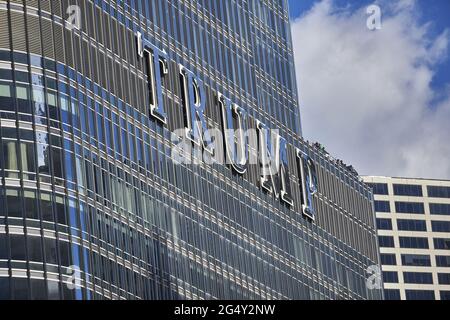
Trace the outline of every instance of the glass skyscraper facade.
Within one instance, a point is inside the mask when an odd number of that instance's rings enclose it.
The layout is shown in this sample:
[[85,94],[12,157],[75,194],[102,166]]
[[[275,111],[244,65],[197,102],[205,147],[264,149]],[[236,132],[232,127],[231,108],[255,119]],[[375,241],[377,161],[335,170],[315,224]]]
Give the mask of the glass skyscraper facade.
[[[382,290],[366,286],[368,266],[378,266],[379,262],[372,193],[356,174],[321,150],[302,140],[290,34],[287,0],[119,0],[115,1],[97,0],[9,0],[0,2],[0,299],[366,299],[382,299]],[[249,165],[243,174],[236,174],[228,164],[180,164],[173,160],[173,131],[186,127],[185,99],[179,72],[181,66],[196,75],[197,90],[201,81],[207,103],[204,109],[205,121],[210,128],[224,129],[220,107],[215,103],[218,91],[245,110],[248,127],[255,129],[260,122],[270,129],[278,129],[287,144],[285,160],[292,201],[288,204],[262,189],[260,165]],[[297,157],[298,150],[309,158],[316,172],[317,190],[309,199],[315,212],[314,219],[304,214],[305,192]],[[167,58],[150,65],[140,55],[137,34],[141,35]],[[163,75],[158,96],[150,75],[156,65]],[[155,96],[166,112],[163,122],[155,116]],[[194,102],[198,103],[200,92],[195,91]],[[249,147],[249,155],[259,151]]]

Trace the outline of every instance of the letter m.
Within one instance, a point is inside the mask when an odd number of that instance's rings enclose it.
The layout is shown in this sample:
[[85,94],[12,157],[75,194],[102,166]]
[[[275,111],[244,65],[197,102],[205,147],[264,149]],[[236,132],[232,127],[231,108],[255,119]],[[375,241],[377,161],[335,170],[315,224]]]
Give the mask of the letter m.
[[291,194],[287,150],[287,141],[279,135],[277,130],[270,130],[261,122],[257,121],[259,145],[259,154],[261,170],[260,184],[263,189],[268,192],[274,194],[277,199],[281,196],[282,200],[291,206],[294,204]]

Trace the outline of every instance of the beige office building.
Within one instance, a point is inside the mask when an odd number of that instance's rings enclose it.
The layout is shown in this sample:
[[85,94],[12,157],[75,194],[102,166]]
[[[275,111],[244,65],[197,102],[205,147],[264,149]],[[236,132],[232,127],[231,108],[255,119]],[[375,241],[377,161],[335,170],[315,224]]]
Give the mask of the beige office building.
[[376,214],[385,294],[386,299],[394,300],[398,299],[407,300],[423,300],[427,299],[450,300],[450,181],[436,180],[382,177],[363,177],[365,182],[372,186],[374,191],[374,202]]

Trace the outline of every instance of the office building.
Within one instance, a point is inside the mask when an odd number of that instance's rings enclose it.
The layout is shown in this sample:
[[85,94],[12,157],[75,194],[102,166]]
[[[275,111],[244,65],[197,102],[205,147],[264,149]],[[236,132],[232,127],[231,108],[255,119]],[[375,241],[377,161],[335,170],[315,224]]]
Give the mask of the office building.
[[438,180],[380,177],[364,177],[364,181],[373,187],[383,276],[385,299],[415,300],[414,299],[446,300],[450,299],[450,181]]

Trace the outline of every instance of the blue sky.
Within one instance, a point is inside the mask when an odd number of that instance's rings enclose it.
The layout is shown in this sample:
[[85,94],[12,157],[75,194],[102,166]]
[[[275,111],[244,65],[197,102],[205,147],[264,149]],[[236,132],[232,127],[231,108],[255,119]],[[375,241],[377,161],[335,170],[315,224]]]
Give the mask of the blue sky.
[[[450,0],[290,0],[291,26],[303,132],[304,139],[321,142],[332,155],[353,166],[363,175],[399,176],[425,178],[450,179]],[[379,5],[381,12],[381,28],[374,30],[367,28],[366,21],[368,17],[365,9],[371,4]]]
[[[418,10],[417,17],[421,23],[431,22],[430,31],[432,36],[442,33],[446,28],[450,28],[450,0],[417,0]],[[445,86],[450,85],[450,54],[441,64],[438,70],[437,68],[432,83],[432,88],[439,90],[443,90]],[[320,0],[289,0],[290,11],[291,19],[295,19],[310,10],[316,2],[320,2]],[[334,0],[335,4],[340,7],[348,7],[351,9],[356,9],[367,6],[375,2],[374,0]]]

